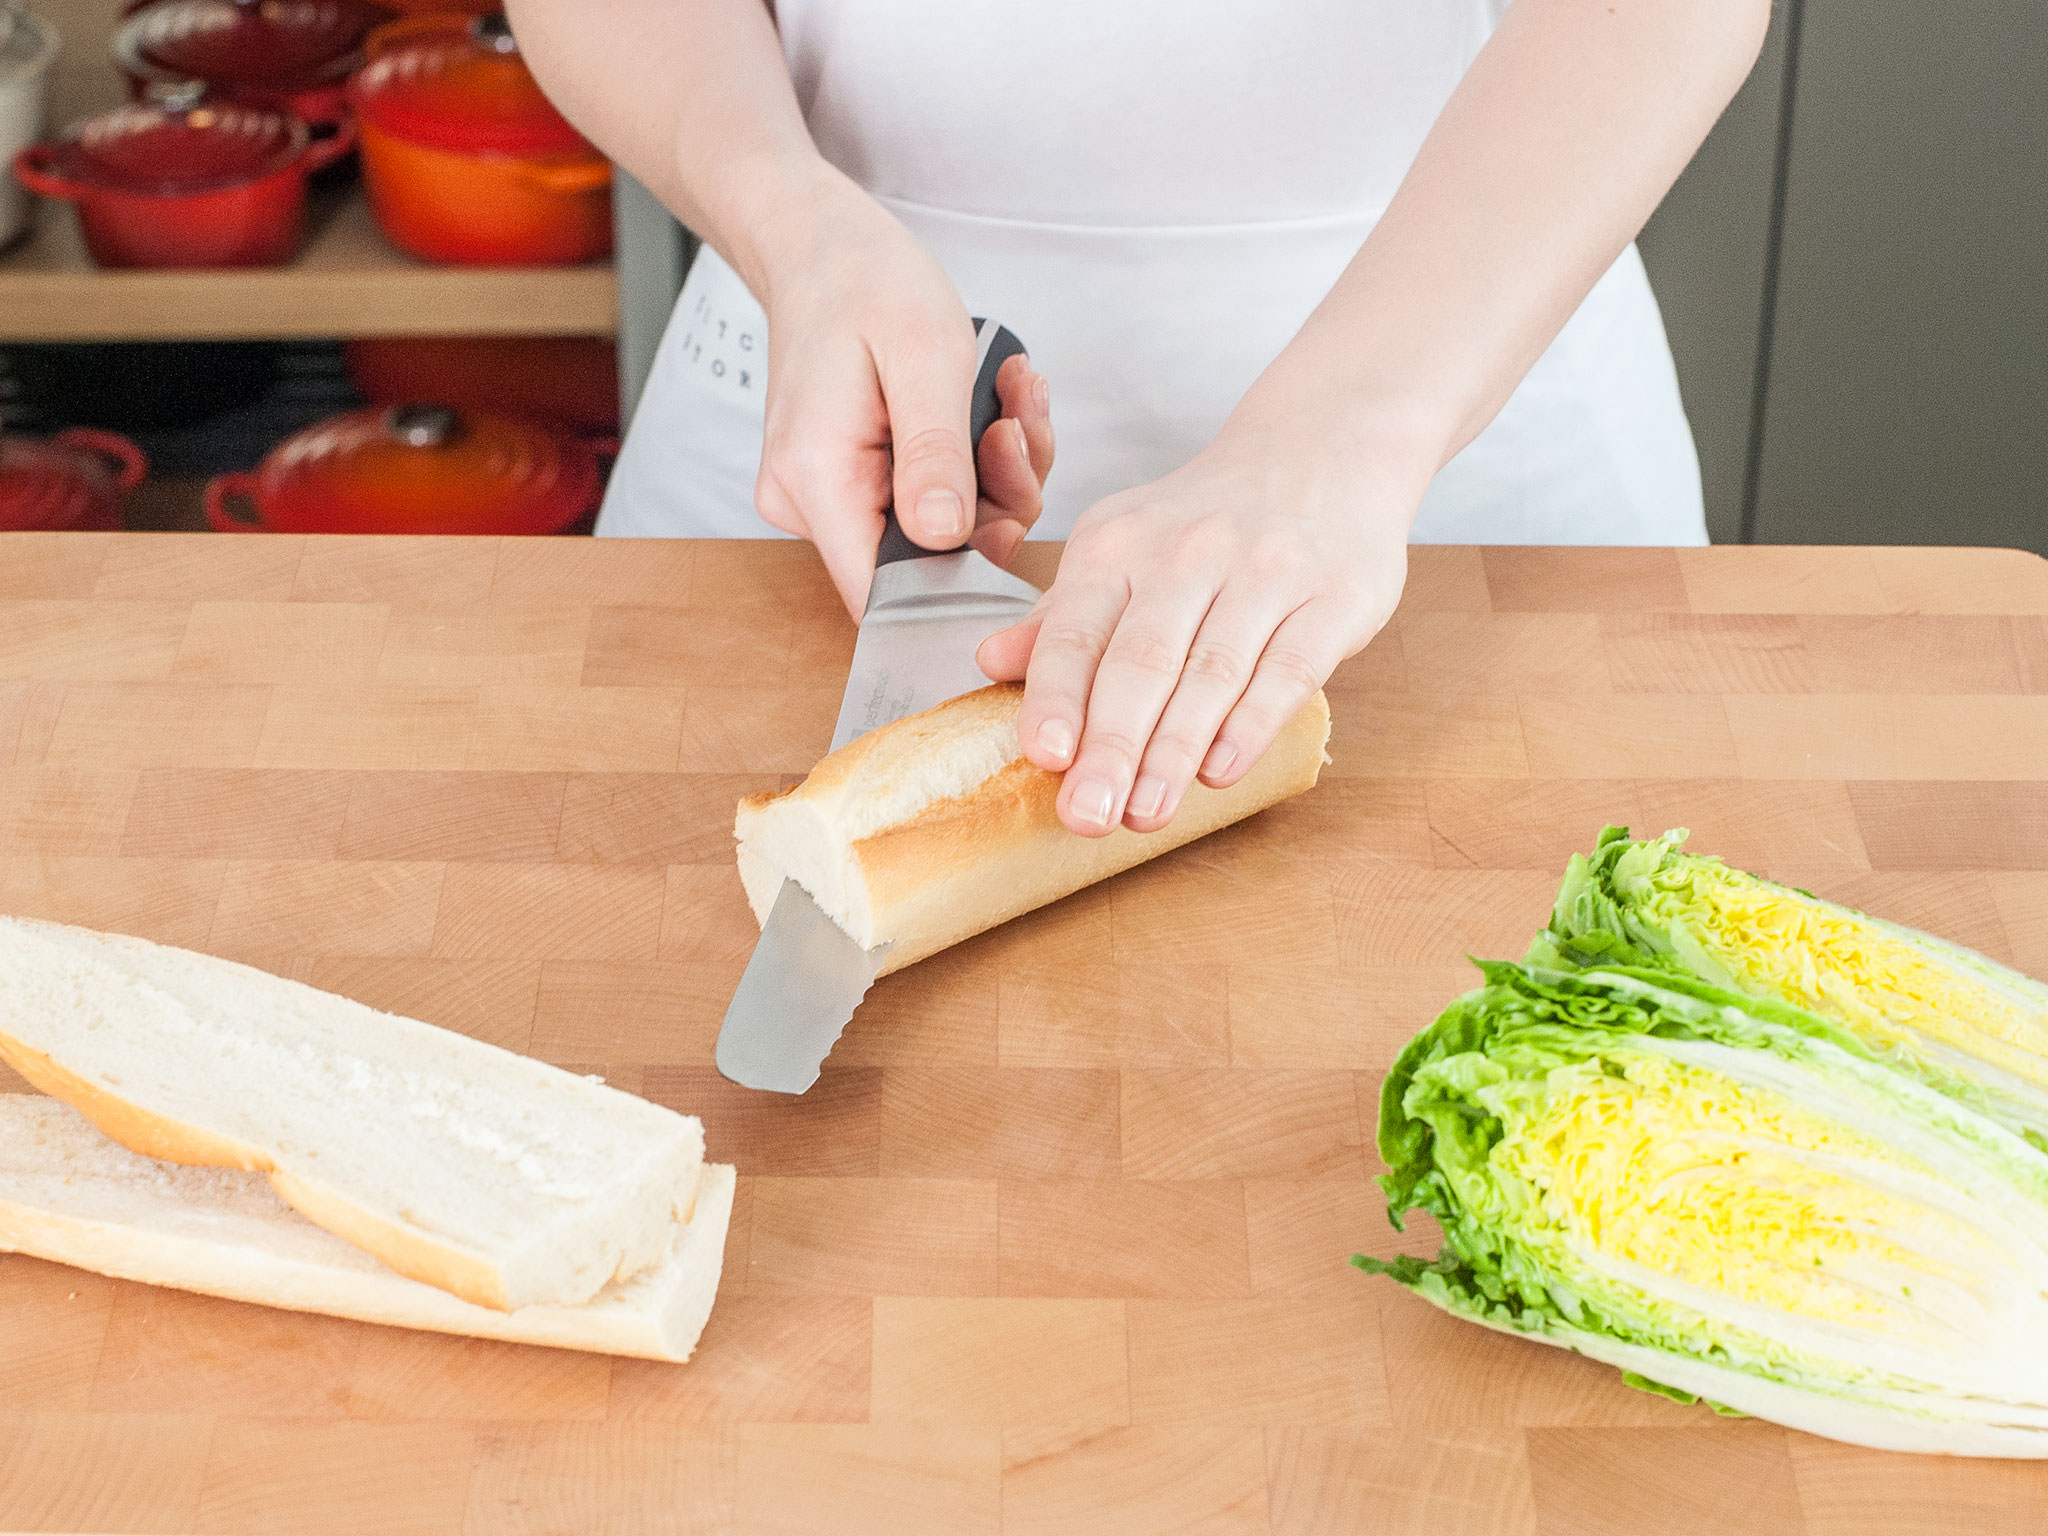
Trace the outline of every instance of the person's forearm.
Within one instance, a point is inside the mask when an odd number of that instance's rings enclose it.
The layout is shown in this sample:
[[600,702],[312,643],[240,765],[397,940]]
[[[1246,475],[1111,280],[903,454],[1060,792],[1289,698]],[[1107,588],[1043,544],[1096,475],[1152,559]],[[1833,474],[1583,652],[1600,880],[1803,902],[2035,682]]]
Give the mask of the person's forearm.
[[1745,77],[1759,50],[1769,15],[1768,0],[1516,0],[1445,108],[1383,218],[1297,337],[1247,394],[1227,428],[1299,432],[1304,422],[1346,453],[1365,451],[1423,482],[1487,425],[1596,281],[1635,236]]
[[977,356],[969,313],[944,268],[883,205],[820,155],[803,120],[767,0],[507,0],[514,31],[539,81],[570,120],[639,179],[734,268],[769,316],[761,458],[753,502],[767,524],[813,542],[854,618],[863,612],[886,510],[894,507],[907,536],[934,549],[970,540],[990,558],[1006,561],[1038,515],[1052,451],[1047,382],[1019,360],[999,375],[1004,427],[975,443],[968,434]]
[[757,295],[766,296],[775,262],[802,244],[789,236],[815,198],[845,182],[817,153],[797,104],[773,20],[763,0],[507,0],[507,9],[523,53],[548,95],[575,125],[644,184],[690,228],[727,258]]

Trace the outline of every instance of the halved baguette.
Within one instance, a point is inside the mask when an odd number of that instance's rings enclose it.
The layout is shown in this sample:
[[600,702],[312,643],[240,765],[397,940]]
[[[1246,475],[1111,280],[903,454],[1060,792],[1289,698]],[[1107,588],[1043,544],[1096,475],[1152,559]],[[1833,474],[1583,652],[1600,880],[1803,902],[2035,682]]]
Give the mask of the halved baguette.
[[895,970],[1313,787],[1325,762],[1330,720],[1326,698],[1319,692],[1245,778],[1223,791],[1194,784],[1167,828],[1143,835],[1120,828],[1103,838],[1080,838],[1059,823],[1054,809],[1061,778],[1034,766],[1021,754],[1016,723],[1022,687],[996,684],[868,733],[821,760],[800,786],[743,798],[736,817],[739,871],[754,915],[763,923],[784,878],[794,878],[836,924],[865,948],[891,944],[878,975]]
[[509,1313],[482,1308],[405,1277],[290,1210],[258,1173],[167,1164],[123,1150],[59,1100],[25,1094],[0,1094],[0,1252],[17,1252],[121,1278],[257,1304],[434,1331],[669,1361],[688,1360],[714,1301],[734,1192],[734,1170],[721,1164],[705,1166],[692,1219],[670,1224],[658,1264],[575,1307],[533,1306]]
[[231,962],[130,938],[0,917],[0,1057],[37,1087],[71,1104],[127,1149],[158,1159],[263,1172],[288,1205],[403,1274],[494,1310],[585,1303],[610,1283],[660,1264],[675,1220],[689,1215],[703,1160],[700,1122],[523,1056]]

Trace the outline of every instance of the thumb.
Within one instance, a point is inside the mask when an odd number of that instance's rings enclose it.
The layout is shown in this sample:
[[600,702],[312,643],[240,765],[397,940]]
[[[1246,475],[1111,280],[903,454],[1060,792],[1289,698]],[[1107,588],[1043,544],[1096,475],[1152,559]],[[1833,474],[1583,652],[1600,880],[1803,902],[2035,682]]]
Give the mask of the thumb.
[[879,371],[892,437],[894,504],[899,522],[911,540],[928,548],[952,548],[966,542],[973,530],[977,497],[974,459],[969,440],[969,412],[975,356],[971,329],[965,329],[954,345],[915,345],[900,367],[883,365]]
[[1025,678],[1029,660],[1043,622],[1042,616],[1035,613],[1019,623],[992,634],[982,641],[976,653],[977,663],[983,672],[994,681],[1017,681]]

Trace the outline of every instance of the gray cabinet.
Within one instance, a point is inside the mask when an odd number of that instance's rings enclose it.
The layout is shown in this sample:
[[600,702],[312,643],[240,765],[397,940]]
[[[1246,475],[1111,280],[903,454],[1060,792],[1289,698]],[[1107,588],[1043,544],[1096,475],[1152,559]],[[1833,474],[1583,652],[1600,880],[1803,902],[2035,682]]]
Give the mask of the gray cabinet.
[[1680,379],[1682,395],[1699,452],[1710,535],[1716,543],[1739,541],[1751,464],[1759,354],[1773,254],[1774,177],[1782,126],[1790,10],[1781,0],[1757,66],[1638,241],[1664,316]]
[[1755,524],[1758,540],[2015,544],[2048,552],[2048,9],[2038,0],[1806,0]]
[[1758,541],[2007,544],[2048,552],[2048,9],[2037,0],[1780,0],[1771,49],[1747,88],[1645,233],[1643,245],[1665,313],[1702,456],[1714,536]]
[[640,182],[620,168],[615,168],[613,189],[618,297],[618,360],[621,388],[622,421],[630,421],[697,243],[695,239]]

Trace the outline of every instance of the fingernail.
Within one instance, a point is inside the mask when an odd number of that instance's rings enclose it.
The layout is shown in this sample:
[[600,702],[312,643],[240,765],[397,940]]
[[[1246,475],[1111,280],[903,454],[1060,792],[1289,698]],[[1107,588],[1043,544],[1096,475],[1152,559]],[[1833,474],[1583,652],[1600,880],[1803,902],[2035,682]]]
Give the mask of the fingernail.
[[1037,410],[1042,413],[1049,413],[1049,384],[1043,373],[1034,376],[1032,387],[1032,399]]
[[1164,780],[1157,775],[1145,774],[1138,779],[1128,803],[1128,811],[1141,819],[1150,819],[1158,815],[1163,807],[1168,787]]
[[1041,723],[1036,734],[1037,743],[1042,750],[1060,763],[1068,761],[1075,751],[1076,743],[1073,728],[1064,719],[1050,718]]
[[1014,423],[1015,428],[1014,435],[1017,445],[1018,455],[1027,471],[1035,473],[1035,468],[1032,463],[1028,437],[1022,423],[1019,421]]
[[1078,819],[1091,826],[1108,826],[1115,797],[1114,788],[1105,781],[1089,780],[1078,786],[1070,802],[1071,808]]
[[1202,777],[1212,779],[1219,778],[1225,775],[1237,760],[1238,753],[1234,745],[1224,741],[1218,741],[1213,745],[1202,766]]
[[961,498],[953,491],[935,487],[921,496],[916,507],[919,524],[933,537],[964,538],[972,531],[967,510]]

